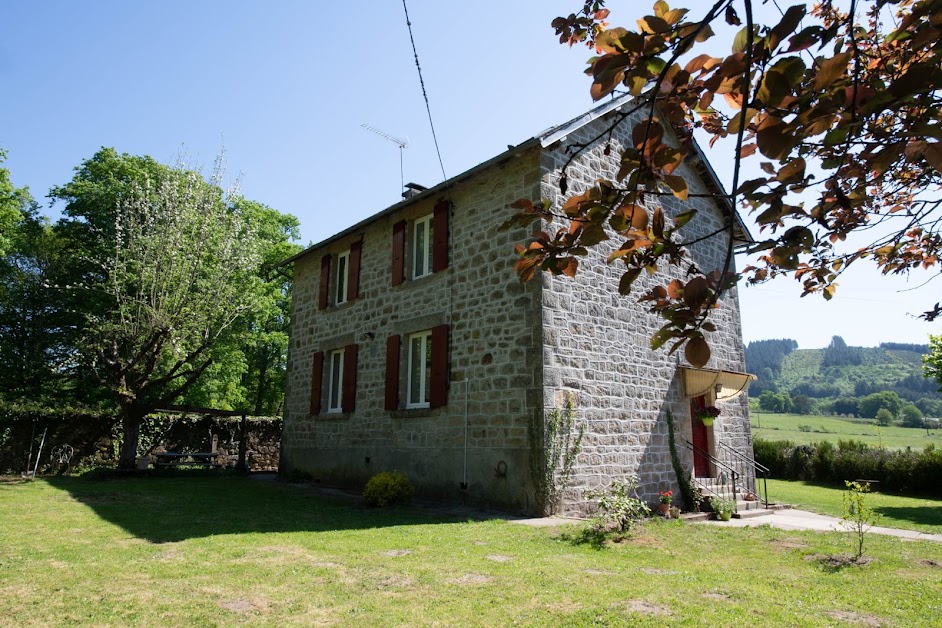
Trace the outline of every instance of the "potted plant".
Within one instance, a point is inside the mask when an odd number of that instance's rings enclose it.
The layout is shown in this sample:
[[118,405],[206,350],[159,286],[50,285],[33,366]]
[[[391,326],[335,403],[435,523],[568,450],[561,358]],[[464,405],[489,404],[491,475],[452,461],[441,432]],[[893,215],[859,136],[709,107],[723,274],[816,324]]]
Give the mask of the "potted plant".
[[666,491],[660,491],[659,498],[660,503],[659,508],[662,515],[666,517],[669,516],[669,512],[671,508],[672,500],[672,490]]
[[720,410],[713,405],[698,409],[697,416],[706,426],[711,426],[716,418],[720,414]]
[[710,496],[710,505],[718,520],[729,521],[737,505],[732,500],[717,496]]
[[672,505],[669,510],[670,516],[672,518],[676,519],[680,517],[680,508]]

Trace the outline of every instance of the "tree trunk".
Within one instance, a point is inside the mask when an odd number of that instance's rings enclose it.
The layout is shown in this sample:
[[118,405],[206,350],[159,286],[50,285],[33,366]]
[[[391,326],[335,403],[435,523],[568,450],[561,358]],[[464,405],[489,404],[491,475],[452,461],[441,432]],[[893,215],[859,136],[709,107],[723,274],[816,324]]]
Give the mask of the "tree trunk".
[[124,414],[122,422],[123,433],[123,437],[118,464],[118,468],[122,470],[134,470],[136,466],[137,451],[139,442],[140,429],[143,419],[144,414],[135,408],[126,408],[123,413]]

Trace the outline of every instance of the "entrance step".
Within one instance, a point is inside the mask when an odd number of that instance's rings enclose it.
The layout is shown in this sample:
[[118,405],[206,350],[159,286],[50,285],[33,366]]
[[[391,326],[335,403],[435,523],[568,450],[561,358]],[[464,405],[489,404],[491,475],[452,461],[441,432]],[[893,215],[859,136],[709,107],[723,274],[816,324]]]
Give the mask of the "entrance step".
[[693,522],[709,520],[712,513],[706,512],[702,512],[698,513],[682,513],[680,517],[683,521]]
[[741,519],[757,517],[770,514],[774,513],[771,509],[757,508],[755,509],[745,510],[741,510],[732,514],[733,518]]

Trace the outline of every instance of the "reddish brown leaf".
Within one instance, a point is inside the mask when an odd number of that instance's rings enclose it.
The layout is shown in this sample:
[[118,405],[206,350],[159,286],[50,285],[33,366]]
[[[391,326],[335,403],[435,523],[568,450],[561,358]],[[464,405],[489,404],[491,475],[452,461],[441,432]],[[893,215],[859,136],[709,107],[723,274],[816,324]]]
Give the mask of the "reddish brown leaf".
[[662,18],[654,16],[646,16],[646,17],[636,20],[640,30],[648,34],[656,34],[666,32],[670,30],[670,26],[667,21]]
[[674,279],[668,284],[667,289],[667,294],[670,298],[675,300],[681,297],[683,292],[684,284],[679,279]]
[[708,342],[701,336],[690,338],[685,347],[685,356],[689,363],[695,368],[702,368],[708,363],[711,356],[711,353]]
[[806,167],[806,163],[803,158],[797,157],[789,162],[788,164],[779,170],[776,176],[776,180],[785,184],[794,183],[803,180]]
[[794,5],[788,8],[780,21],[770,32],[768,38],[768,46],[770,50],[775,50],[780,42],[793,32],[797,27],[806,13],[806,9],[805,5]]
[[657,239],[663,238],[664,224],[664,216],[662,208],[659,206],[654,210],[652,221],[652,232]]
[[837,53],[833,58],[825,59],[819,63],[815,72],[814,83],[814,87],[817,91],[831,86],[847,75],[848,69],[848,64],[852,56],[850,52]]
[[924,153],[924,157],[935,170],[942,172],[942,143],[937,142],[926,146]]
[[562,273],[570,277],[575,277],[578,269],[578,260],[574,258],[564,258],[560,260],[558,268]]
[[675,175],[664,175],[663,178],[664,181],[672,191],[674,196],[684,202],[688,197],[688,186],[686,181],[683,177]]
[[753,143],[743,145],[740,151],[740,157],[748,157],[754,154],[757,149],[757,144]]
[[709,292],[710,294],[707,278],[700,276],[692,279],[687,283],[684,289],[683,296],[684,301],[689,307],[694,308],[700,307],[709,296]]

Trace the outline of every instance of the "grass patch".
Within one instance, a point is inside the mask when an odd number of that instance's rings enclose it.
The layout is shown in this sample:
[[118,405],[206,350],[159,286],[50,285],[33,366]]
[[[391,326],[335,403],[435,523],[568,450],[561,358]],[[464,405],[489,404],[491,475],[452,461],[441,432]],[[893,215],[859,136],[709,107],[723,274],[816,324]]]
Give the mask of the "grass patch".
[[417,509],[379,510],[362,508],[348,500],[320,497],[302,488],[197,473],[190,476],[99,481],[70,478],[0,485],[0,625],[215,625],[239,622],[266,625],[585,625],[742,624],[814,626],[833,618],[884,624],[917,625],[942,612],[942,598],[928,593],[942,586],[942,545],[878,537],[867,540],[871,564],[833,571],[807,556],[838,555],[849,550],[849,538],[843,534],[788,532],[768,528],[738,529],[654,520],[617,544],[572,543],[575,532],[531,528],[500,521],[458,521]]
[[810,444],[814,442],[829,441],[836,445],[838,440],[858,440],[875,447],[880,446],[890,449],[904,449],[908,447],[921,450],[928,444],[942,445],[942,430],[930,429],[928,435],[926,429],[895,426],[880,427],[876,425],[875,421],[811,415],[779,414],[751,411],[753,437],[768,440],[789,440],[799,444]]
[[[913,530],[942,535],[942,500],[927,498],[900,496],[875,492],[867,495],[868,501],[880,518],[876,525]],[[768,488],[771,500],[791,504],[817,513],[840,517],[842,513],[842,495],[845,490],[833,486],[801,481],[768,480]]]

